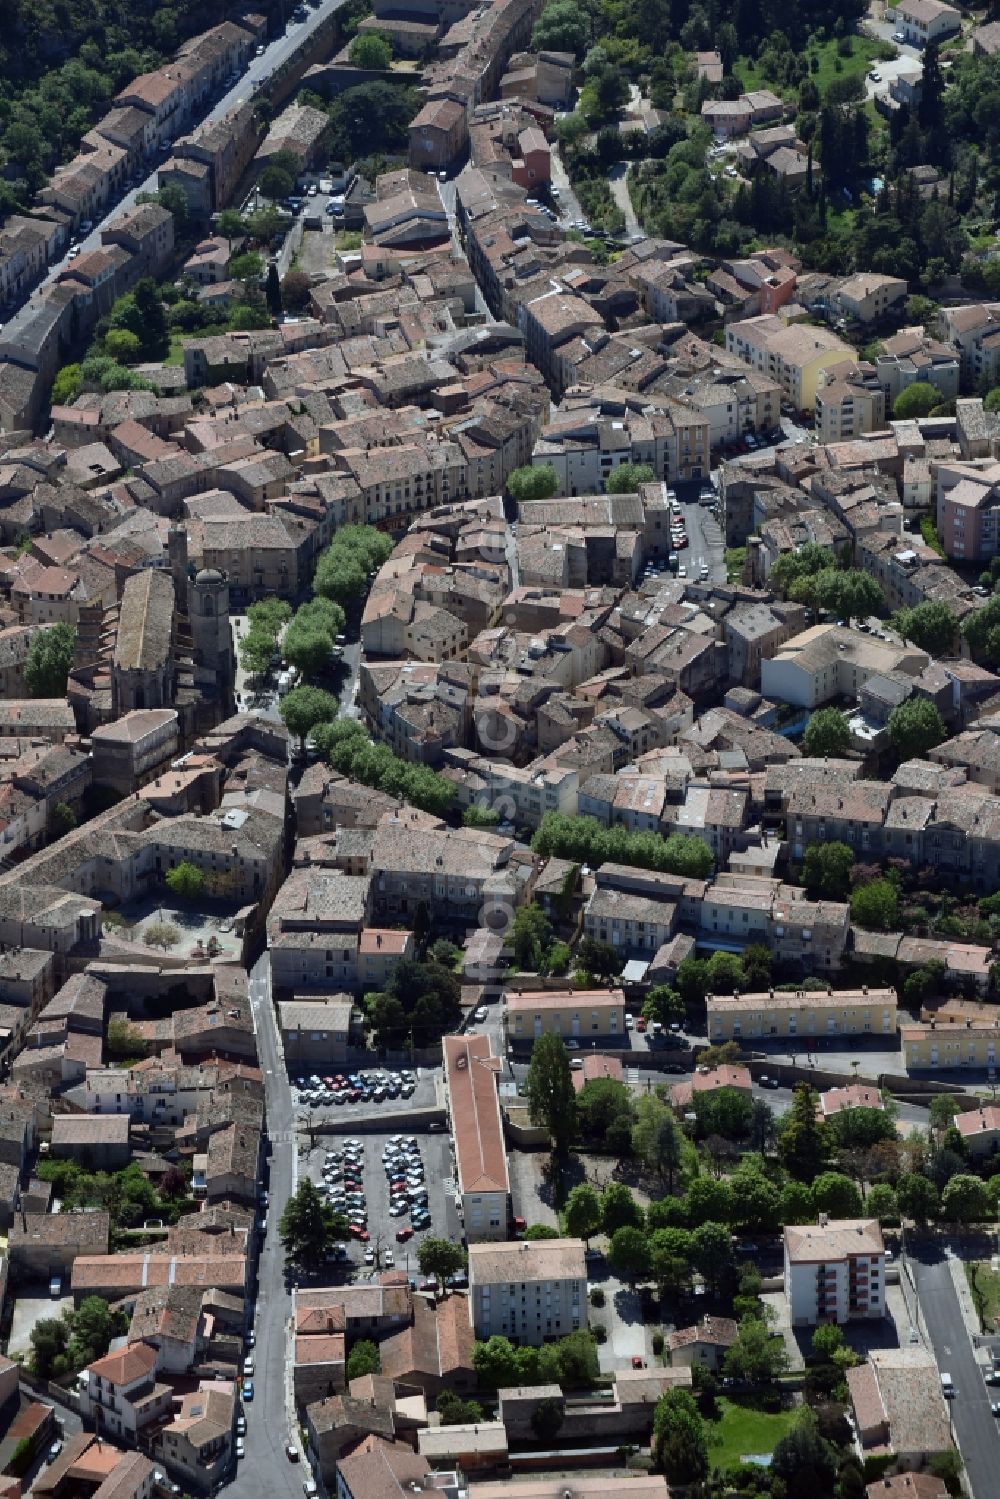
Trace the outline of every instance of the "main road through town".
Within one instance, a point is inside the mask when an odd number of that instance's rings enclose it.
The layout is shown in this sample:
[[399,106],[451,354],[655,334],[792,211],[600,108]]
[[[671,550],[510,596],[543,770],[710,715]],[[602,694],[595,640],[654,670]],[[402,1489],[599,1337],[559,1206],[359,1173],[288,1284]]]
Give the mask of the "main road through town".
[[248,1499],[302,1499],[303,1478],[310,1476],[301,1458],[293,1463],[286,1454],[286,1444],[292,1440],[302,1453],[297,1434],[290,1424],[287,1382],[290,1377],[287,1330],[292,1309],[291,1291],[286,1284],[284,1258],[278,1234],[280,1217],[294,1186],[296,1159],[295,1113],[279,1043],[270,983],[269,958],[266,951],[250,971],[250,994],[259,1062],[264,1078],[266,1106],[266,1136],[269,1152],[269,1203],[258,1267],[255,1300],[255,1354],[254,1400],[243,1407],[247,1418],[246,1455],[238,1464],[230,1486]]

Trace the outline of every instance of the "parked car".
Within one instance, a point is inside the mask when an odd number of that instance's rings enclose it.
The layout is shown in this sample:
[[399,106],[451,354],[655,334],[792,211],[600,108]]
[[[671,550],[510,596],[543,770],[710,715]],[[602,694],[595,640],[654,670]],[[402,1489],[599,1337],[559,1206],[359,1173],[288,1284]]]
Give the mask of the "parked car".
[[244,1402],[251,1403],[254,1397],[254,1385],[252,1379],[244,1378],[242,1385],[242,1397]]
[[246,1452],[245,1440],[243,1436],[237,1436],[235,1443],[235,1455],[237,1459],[245,1458]]

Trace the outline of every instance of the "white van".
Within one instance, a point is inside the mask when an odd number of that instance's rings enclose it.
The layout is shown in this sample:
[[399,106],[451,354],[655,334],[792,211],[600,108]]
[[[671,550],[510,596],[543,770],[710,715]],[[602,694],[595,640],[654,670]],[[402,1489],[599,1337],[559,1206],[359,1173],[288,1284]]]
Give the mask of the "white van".
[[940,1378],[943,1395],[947,1398],[954,1398],[956,1393],[952,1377],[949,1372],[941,1372]]

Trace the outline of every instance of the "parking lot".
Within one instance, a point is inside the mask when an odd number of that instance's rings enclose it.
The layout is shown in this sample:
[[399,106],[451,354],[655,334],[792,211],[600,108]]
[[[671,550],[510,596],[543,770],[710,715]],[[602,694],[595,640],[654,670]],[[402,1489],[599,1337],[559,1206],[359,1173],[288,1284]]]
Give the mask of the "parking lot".
[[337,1129],[349,1129],[352,1123],[362,1125],[385,1120],[388,1129],[405,1131],[408,1117],[415,1111],[435,1107],[439,1102],[435,1071],[427,1068],[403,1069],[365,1069],[355,1072],[346,1067],[321,1066],[309,1073],[290,1067],[292,1099],[301,1123],[309,1122],[321,1126],[336,1119]]
[[[414,1251],[426,1236],[458,1239],[460,1227],[453,1198],[446,1193],[445,1182],[453,1176],[450,1138],[445,1132],[410,1135],[402,1118],[398,1131],[354,1136],[326,1136],[301,1159],[301,1171],[324,1190],[332,1205],[362,1226],[369,1239],[352,1238],[346,1246],[348,1261],[362,1275],[396,1267],[415,1279],[420,1277]],[[414,1218],[422,1202],[426,1208],[426,1219]],[[395,1202],[405,1210],[389,1211]],[[396,1235],[407,1234],[402,1244]]]

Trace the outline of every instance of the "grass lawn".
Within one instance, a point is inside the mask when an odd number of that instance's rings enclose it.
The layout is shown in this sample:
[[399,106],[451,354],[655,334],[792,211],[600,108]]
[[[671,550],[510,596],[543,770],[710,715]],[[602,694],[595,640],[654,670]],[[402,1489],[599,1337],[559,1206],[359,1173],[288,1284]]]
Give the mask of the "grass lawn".
[[[852,54],[848,57],[839,57],[836,39],[806,47],[805,55],[810,61],[810,75],[823,95],[831,82],[838,77],[863,76],[877,65],[884,43],[859,35],[852,35]],[[735,64],[734,71],[747,91],[770,89],[779,91],[759,70],[755,62],[741,56]],[[811,61],[814,56],[818,61],[818,70],[813,73]]]
[[175,332],[170,336],[169,349],[163,364],[170,366],[182,366],[184,361],[183,348],[183,339],[192,335]]
[[965,1263],[966,1277],[984,1329],[991,1332],[997,1326],[996,1319],[1000,1312],[1000,1272],[994,1271],[988,1263],[984,1262]]
[[718,1402],[720,1413],[719,1419],[707,1424],[710,1468],[717,1466],[723,1469],[739,1462],[743,1456],[753,1454],[771,1454],[780,1439],[795,1425],[798,1413],[792,1410],[771,1413],[758,1410],[749,1404],[721,1397]]

